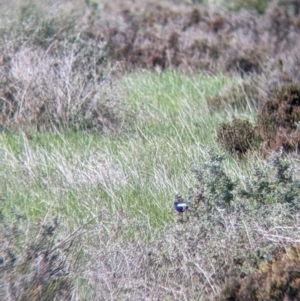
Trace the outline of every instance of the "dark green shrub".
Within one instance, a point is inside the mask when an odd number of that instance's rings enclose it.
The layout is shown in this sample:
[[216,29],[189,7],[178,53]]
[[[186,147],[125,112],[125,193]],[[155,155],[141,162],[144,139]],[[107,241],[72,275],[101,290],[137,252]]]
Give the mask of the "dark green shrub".
[[[289,210],[298,210],[300,204],[298,197],[300,190],[300,181],[295,176],[290,162],[279,153],[274,153],[270,158],[268,164],[264,167],[254,166],[252,175],[242,182],[232,179],[228,174],[224,168],[222,162],[226,157],[212,153],[208,160],[199,167],[195,167],[191,170],[195,173],[197,183],[196,187],[190,195],[193,195],[192,205],[204,204],[210,208],[218,206],[225,208],[229,208],[237,204],[236,199],[238,199],[240,203],[249,204],[250,207],[258,203],[258,208],[263,204],[276,204],[280,203],[288,206]],[[191,213],[193,210],[189,210]]]
[[195,173],[198,184],[201,189],[202,190],[198,191],[197,190],[196,203],[202,200],[205,204],[212,208],[212,207],[219,206],[225,207],[230,205],[230,203],[233,199],[233,191],[235,188],[236,184],[226,173],[223,168],[221,162],[226,158],[221,155],[212,154],[208,161],[199,168],[194,168],[193,171]]
[[[195,174],[197,182],[195,189],[188,194],[193,196],[192,206],[201,203],[211,208],[218,206],[225,208],[230,208],[238,203],[249,204],[250,207],[259,204],[258,208],[263,204],[277,204],[279,203],[287,205],[290,210],[298,210],[300,204],[298,197],[300,190],[300,183],[299,179],[295,177],[290,161],[284,158],[281,153],[273,153],[265,167],[254,166],[252,175],[241,183],[240,181],[232,179],[225,170],[222,163],[226,156],[217,155],[212,152],[207,161],[198,167],[193,167],[192,170]],[[188,212],[197,211],[197,206]]]
[[245,181],[245,186],[239,190],[238,194],[248,201],[261,204],[268,204],[282,203],[288,205],[291,210],[298,210],[300,204],[298,198],[300,191],[300,180],[294,177],[290,163],[283,158],[282,154],[273,153],[270,158],[268,166],[263,169],[261,168],[256,168],[253,172],[253,178],[249,179]]

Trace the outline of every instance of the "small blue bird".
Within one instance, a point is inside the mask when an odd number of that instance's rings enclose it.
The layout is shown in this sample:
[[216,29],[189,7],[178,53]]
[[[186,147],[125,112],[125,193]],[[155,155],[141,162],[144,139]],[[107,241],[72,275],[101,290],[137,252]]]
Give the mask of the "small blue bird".
[[179,212],[182,213],[187,209],[188,209],[189,206],[188,203],[187,203],[183,201],[174,201],[174,209]]

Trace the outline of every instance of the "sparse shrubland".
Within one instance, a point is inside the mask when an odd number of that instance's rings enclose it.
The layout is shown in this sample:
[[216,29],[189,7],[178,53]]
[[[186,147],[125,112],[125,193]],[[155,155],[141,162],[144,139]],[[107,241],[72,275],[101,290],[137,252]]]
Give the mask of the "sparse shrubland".
[[71,300],[75,282],[77,253],[75,249],[80,250],[76,244],[82,231],[79,229],[68,235],[64,234],[63,228],[59,224],[58,218],[47,224],[41,220],[33,224],[28,221],[22,214],[15,212],[13,219],[8,220],[1,214],[0,227],[1,230],[0,235],[1,239],[0,252],[0,269],[1,277],[0,296],[2,300]]
[[[131,244],[117,240],[117,228],[112,236],[104,238],[100,230],[93,249],[88,248],[87,252],[89,256],[97,259],[91,264],[98,267],[88,278],[96,289],[98,295],[102,294],[104,300],[111,296],[115,299],[124,300],[128,297],[135,300],[146,298],[154,300],[166,299],[179,300],[204,300],[228,294],[228,290],[235,290],[229,283],[240,283],[241,287],[248,277],[255,277],[256,269],[263,267],[264,262],[271,262],[287,245],[297,241],[299,230],[297,223],[297,217],[292,215],[296,212],[299,205],[296,194],[293,198],[294,203],[287,200],[280,199],[282,191],[288,192],[293,189],[299,193],[299,180],[292,176],[287,176],[287,182],[280,182],[281,177],[278,172],[285,163],[284,159],[278,155],[268,162],[260,166],[252,165],[260,170],[268,170],[265,175],[265,186],[270,186],[278,185],[271,198],[267,189],[260,191],[260,195],[255,195],[254,191],[256,187],[255,175],[249,175],[249,182],[244,184],[244,179],[239,179],[233,176],[226,166],[225,157],[210,153],[206,153],[207,161],[199,166],[194,166],[192,170],[196,180],[194,187],[189,191],[184,192],[184,199],[186,194],[191,194],[192,198],[189,210],[175,219],[173,223],[165,226],[162,237],[147,243],[142,243],[139,239]],[[289,264],[291,269],[289,273],[297,272],[297,268]],[[285,285],[293,279],[286,278]],[[250,199],[245,191],[252,194]],[[103,241],[108,241],[103,248]],[[288,182],[290,188],[285,188]],[[227,289],[221,290],[227,284]],[[115,256],[111,258],[111,251]],[[269,202],[264,201],[268,198]]]
[[[299,173],[299,48],[296,42],[300,26],[296,0],[292,3],[265,1],[217,1],[108,1],[48,1],[43,4],[33,0],[27,3],[15,1],[0,3],[0,299],[7,300],[260,300],[296,300],[299,296],[299,213],[300,178]],[[189,209],[178,217],[173,211],[174,197],[189,201]]]

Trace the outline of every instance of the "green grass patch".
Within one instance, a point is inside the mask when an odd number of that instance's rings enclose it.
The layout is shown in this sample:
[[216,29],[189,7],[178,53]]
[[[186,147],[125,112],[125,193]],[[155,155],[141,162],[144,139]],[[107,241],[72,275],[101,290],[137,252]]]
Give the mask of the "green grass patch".
[[160,73],[146,71],[140,74],[129,74],[123,78],[118,89],[124,101],[135,116],[122,133],[101,136],[96,133],[77,132],[73,131],[56,133],[46,132],[42,133],[36,132],[15,134],[4,132],[1,137],[1,152],[3,156],[3,167],[1,173],[4,180],[1,188],[3,213],[9,215],[12,210],[20,212],[32,219],[57,216],[66,221],[71,229],[90,219],[106,221],[118,220],[124,222],[124,232],[131,233],[132,229],[145,229],[139,235],[147,239],[167,222],[173,221],[173,198],[176,193],[187,194],[188,188],[194,185],[194,178],[190,170],[191,163],[204,161],[209,147],[216,147],[215,132],[220,122],[231,118],[231,110],[213,113],[209,113],[205,99],[218,93],[225,85],[234,83],[235,78],[228,78],[221,74],[209,75],[202,73],[188,75],[175,71]]
[[215,75],[211,75],[201,72],[189,75],[179,71],[173,70],[169,70],[160,73],[148,70],[139,73],[129,74],[123,78],[123,83],[124,87],[128,92],[128,100],[134,109],[148,109],[152,113],[178,114],[182,110],[197,104],[203,103],[207,97],[216,95],[224,85],[234,82],[234,79],[219,73]]

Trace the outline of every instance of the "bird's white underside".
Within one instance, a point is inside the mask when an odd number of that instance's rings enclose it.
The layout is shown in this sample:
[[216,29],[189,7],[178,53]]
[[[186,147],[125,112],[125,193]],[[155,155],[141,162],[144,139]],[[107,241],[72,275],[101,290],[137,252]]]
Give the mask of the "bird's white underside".
[[188,205],[186,204],[178,204],[177,207],[188,207]]

